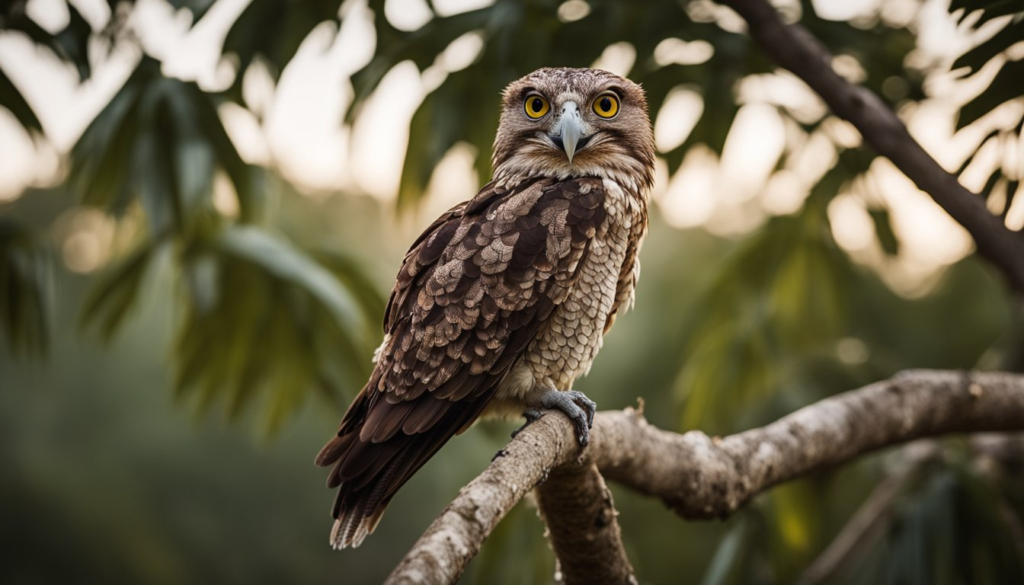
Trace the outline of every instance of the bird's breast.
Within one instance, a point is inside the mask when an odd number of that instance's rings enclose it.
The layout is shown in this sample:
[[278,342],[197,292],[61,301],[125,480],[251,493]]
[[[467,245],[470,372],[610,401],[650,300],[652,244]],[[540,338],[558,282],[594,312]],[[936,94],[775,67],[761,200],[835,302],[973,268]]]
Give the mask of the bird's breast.
[[564,302],[557,306],[536,338],[529,346],[509,377],[504,394],[508,398],[518,398],[512,395],[530,392],[535,387],[552,385],[561,390],[571,389],[575,379],[587,373],[603,342],[603,332],[615,302],[620,274],[626,261],[631,231],[634,223],[643,220],[642,213],[631,197],[614,182],[605,179],[607,216],[590,245],[588,252],[578,269],[579,275]]

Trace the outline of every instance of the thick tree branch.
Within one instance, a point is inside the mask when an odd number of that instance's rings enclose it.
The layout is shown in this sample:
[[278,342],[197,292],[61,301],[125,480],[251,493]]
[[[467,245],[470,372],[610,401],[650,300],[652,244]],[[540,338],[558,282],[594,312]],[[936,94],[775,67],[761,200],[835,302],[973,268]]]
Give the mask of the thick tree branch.
[[1008,229],[1000,218],[988,212],[982,198],[963,187],[954,176],[947,172],[912,138],[904,125],[890,108],[876,95],[864,87],[853,85],[835,72],[831,66],[832,56],[824,45],[800,24],[785,24],[775,9],[764,0],[724,0],[747,21],[750,35],[758,45],[780,65],[797,75],[821,96],[835,114],[852,123],[875,150],[889,159],[922,190],[928,193],[942,208],[971,234],[981,254],[1001,269],[1014,289],[1024,292],[1024,236]]
[[564,465],[553,470],[547,480],[537,487],[538,505],[548,529],[550,542],[560,565],[561,581],[568,585],[590,585],[596,583],[619,584],[637,584],[636,579],[624,549],[611,493],[594,464]]
[[[851,460],[867,452],[919,438],[957,432],[1024,430],[1024,376],[998,373],[907,371],[889,380],[822,400],[764,427],[719,439],[694,430],[682,435],[654,428],[634,409],[598,413],[589,447],[580,455],[571,423],[561,414],[552,413],[531,424],[502,450],[485,472],[468,484],[427,530],[389,578],[388,583],[454,583],[496,524],[522,497],[561,466],[570,469],[595,465],[605,476],[641,492],[660,498],[686,518],[714,518],[728,515],[753,496],[773,485]],[[556,511],[546,508],[549,521]]]

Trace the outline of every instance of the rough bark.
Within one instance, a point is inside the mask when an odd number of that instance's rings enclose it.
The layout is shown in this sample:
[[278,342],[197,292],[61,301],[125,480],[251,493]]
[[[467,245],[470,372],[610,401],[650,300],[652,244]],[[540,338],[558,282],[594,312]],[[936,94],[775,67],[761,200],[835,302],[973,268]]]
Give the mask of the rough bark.
[[550,476],[537,487],[538,505],[548,529],[549,540],[559,562],[558,581],[570,585],[591,585],[597,583],[636,585],[637,581],[623,546],[612,495],[595,465],[587,462],[581,464],[569,463],[552,470]]
[[[864,453],[919,438],[959,432],[1024,430],[1024,376],[1001,373],[979,373],[918,370],[902,373],[891,379],[819,401],[769,425],[724,438],[710,437],[699,431],[677,434],[652,427],[637,410],[601,412],[596,418],[590,445],[580,454],[571,422],[559,413],[551,413],[527,427],[500,452],[488,469],[470,483],[431,525],[390,577],[387,583],[454,583],[495,525],[528,491],[564,466],[595,465],[605,477],[643,493],[660,498],[684,518],[724,518],[756,494],[776,484],[855,459]],[[608,537],[587,541],[600,548],[602,557],[621,553],[621,542]],[[559,510],[548,507],[545,514],[551,522]],[[564,572],[568,560],[560,559]]]
[[780,65],[797,75],[819,95],[836,115],[850,122],[858,129],[865,141],[894,164],[971,234],[981,255],[998,267],[1008,279],[1014,289],[1024,292],[1024,235],[1008,230],[1001,218],[988,211],[982,198],[963,187],[954,176],[944,170],[912,137],[891,108],[867,88],[852,84],[836,73],[831,66],[832,56],[824,45],[800,24],[785,24],[775,9],[764,0],[725,0],[726,4],[746,20],[751,38]]
[[412,584],[453,583],[462,573],[466,565],[478,552],[483,541],[511,508],[548,475],[552,468],[565,462],[577,449],[571,423],[563,417],[560,422],[569,425],[568,433],[541,432],[556,424],[553,417],[545,416],[523,431],[495,456],[487,470],[462,489],[456,498],[429,527],[387,580],[387,584]]

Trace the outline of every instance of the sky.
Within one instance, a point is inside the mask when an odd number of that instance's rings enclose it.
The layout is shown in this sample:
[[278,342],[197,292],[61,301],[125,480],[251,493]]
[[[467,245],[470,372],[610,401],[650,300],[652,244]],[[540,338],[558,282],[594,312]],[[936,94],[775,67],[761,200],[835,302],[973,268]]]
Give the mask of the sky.
[[[343,114],[353,95],[347,78],[369,61],[375,47],[372,14],[361,0],[350,0],[342,6],[343,23],[338,35],[328,23],[312,31],[276,85],[266,70],[258,65],[246,72],[242,87],[250,109],[227,103],[219,113],[244,159],[273,167],[312,197],[333,196],[340,192],[364,194],[388,201],[396,196],[412,116],[424,96],[450,74],[471,64],[484,40],[474,32],[457,40],[423,73],[407,62],[389,72],[353,127],[343,125]],[[805,136],[777,111],[783,105],[794,117],[819,118],[828,110],[811,90],[791,74],[782,72],[745,79],[736,90],[741,106],[720,160],[709,148],[693,148],[674,177],[660,162],[654,198],[667,222],[679,228],[702,228],[723,236],[743,235],[762,224],[769,216],[798,210],[813,183],[835,162],[835,144],[857,145],[861,137],[848,123],[832,119],[818,135]],[[62,160],[87,125],[128,76],[141,54],[123,46],[95,64],[93,78],[80,85],[74,71],[17,33],[1,33],[0,65],[32,104],[42,122],[47,139],[32,141],[6,111],[0,111],[0,202],[17,198],[25,187],[59,184],[65,170]],[[965,232],[886,160],[877,160],[867,177],[837,197],[828,211],[838,243],[859,261],[874,266],[895,291],[912,297],[927,291],[946,267],[971,252],[973,243]],[[140,0],[130,22],[148,53],[162,61],[165,74],[197,82],[206,90],[227,87],[236,73],[230,60],[218,56],[226,31],[250,0],[219,0],[194,28],[188,11],[175,11],[163,0]],[[946,169],[956,169],[990,129],[1020,118],[1024,105],[1017,102],[954,134],[955,113],[984,80],[966,83],[949,74],[936,74],[925,84],[930,98],[899,113],[915,137]],[[991,31],[972,38],[958,31],[941,0],[928,0],[920,10],[916,0],[816,0],[815,9],[824,18],[853,19],[876,13],[891,22],[908,23],[918,31],[919,46],[908,59],[913,63],[947,63]],[[471,196],[485,179],[474,175],[472,147],[459,144],[437,167],[420,214],[424,223],[452,205]],[[654,116],[657,146],[665,152],[683,142],[704,109],[699,92],[680,86]],[[896,258],[886,257],[876,240],[866,205],[881,202],[890,209],[903,252]],[[659,63],[700,63],[712,56],[710,44],[670,38],[657,46],[653,58]],[[384,16],[396,27],[413,31],[432,17],[425,0],[388,0]],[[46,29],[61,30],[69,18],[63,0],[29,0],[29,14]],[[630,44],[610,45],[593,66],[626,74],[638,57]],[[985,149],[961,179],[968,188],[978,190],[999,156]],[[102,27],[110,15],[104,0],[71,0],[94,28]],[[722,26],[742,30],[743,22],[726,7],[699,0],[687,9],[713,11]],[[490,0],[434,0],[441,16],[490,4]],[[834,68],[855,83],[864,73],[852,56],[836,56]],[[568,0],[558,10],[565,20],[585,18],[590,9],[584,0]],[[1017,198],[1007,223],[1024,227],[1024,198]],[[792,14],[797,1],[774,2],[784,14]],[[792,153],[782,171],[772,172],[783,152]],[[106,52],[98,45],[91,48],[96,56]],[[1024,144],[1015,155],[1024,161]]]

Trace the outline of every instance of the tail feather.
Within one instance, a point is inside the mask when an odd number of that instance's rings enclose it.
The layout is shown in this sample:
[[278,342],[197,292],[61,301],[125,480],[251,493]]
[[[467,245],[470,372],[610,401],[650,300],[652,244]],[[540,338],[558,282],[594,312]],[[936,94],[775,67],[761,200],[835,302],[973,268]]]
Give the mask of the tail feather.
[[339,461],[344,459],[344,455],[353,445],[354,434],[347,434],[333,437],[321,450],[315,459],[315,465],[324,467],[330,465],[334,462]]
[[398,469],[404,467],[403,460],[408,461],[409,457],[399,457],[397,461],[392,461],[386,468],[384,472],[375,478],[370,489],[355,489],[353,494],[347,494],[344,488],[339,492],[335,509],[336,520],[331,533],[331,543],[334,548],[358,547],[368,534],[373,532],[382,517],[390,498],[402,482],[395,485],[394,478]]
[[330,543],[334,549],[339,550],[349,547],[356,548],[361,544],[368,535],[373,533],[380,521],[386,508],[381,506],[373,513],[366,517],[353,515],[335,520],[330,536]]
[[[321,451],[316,460],[317,465],[332,468],[327,481],[329,487],[338,487],[338,492],[333,511],[335,521],[330,534],[330,544],[337,549],[356,547],[376,528],[393,496],[451,437],[474,420],[486,404],[486,400],[450,403],[442,408],[431,406],[428,401],[439,400],[427,394],[418,399],[430,407],[426,418],[433,419],[439,411],[442,415],[434,424],[418,433],[406,434],[401,424],[392,425],[385,421],[381,428],[386,430],[379,436],[361,436],[365,425],[343,423],[342,430]],[[370,404],[360,415],[376,406]],[[373,438],[382,439],[374,443]]]

